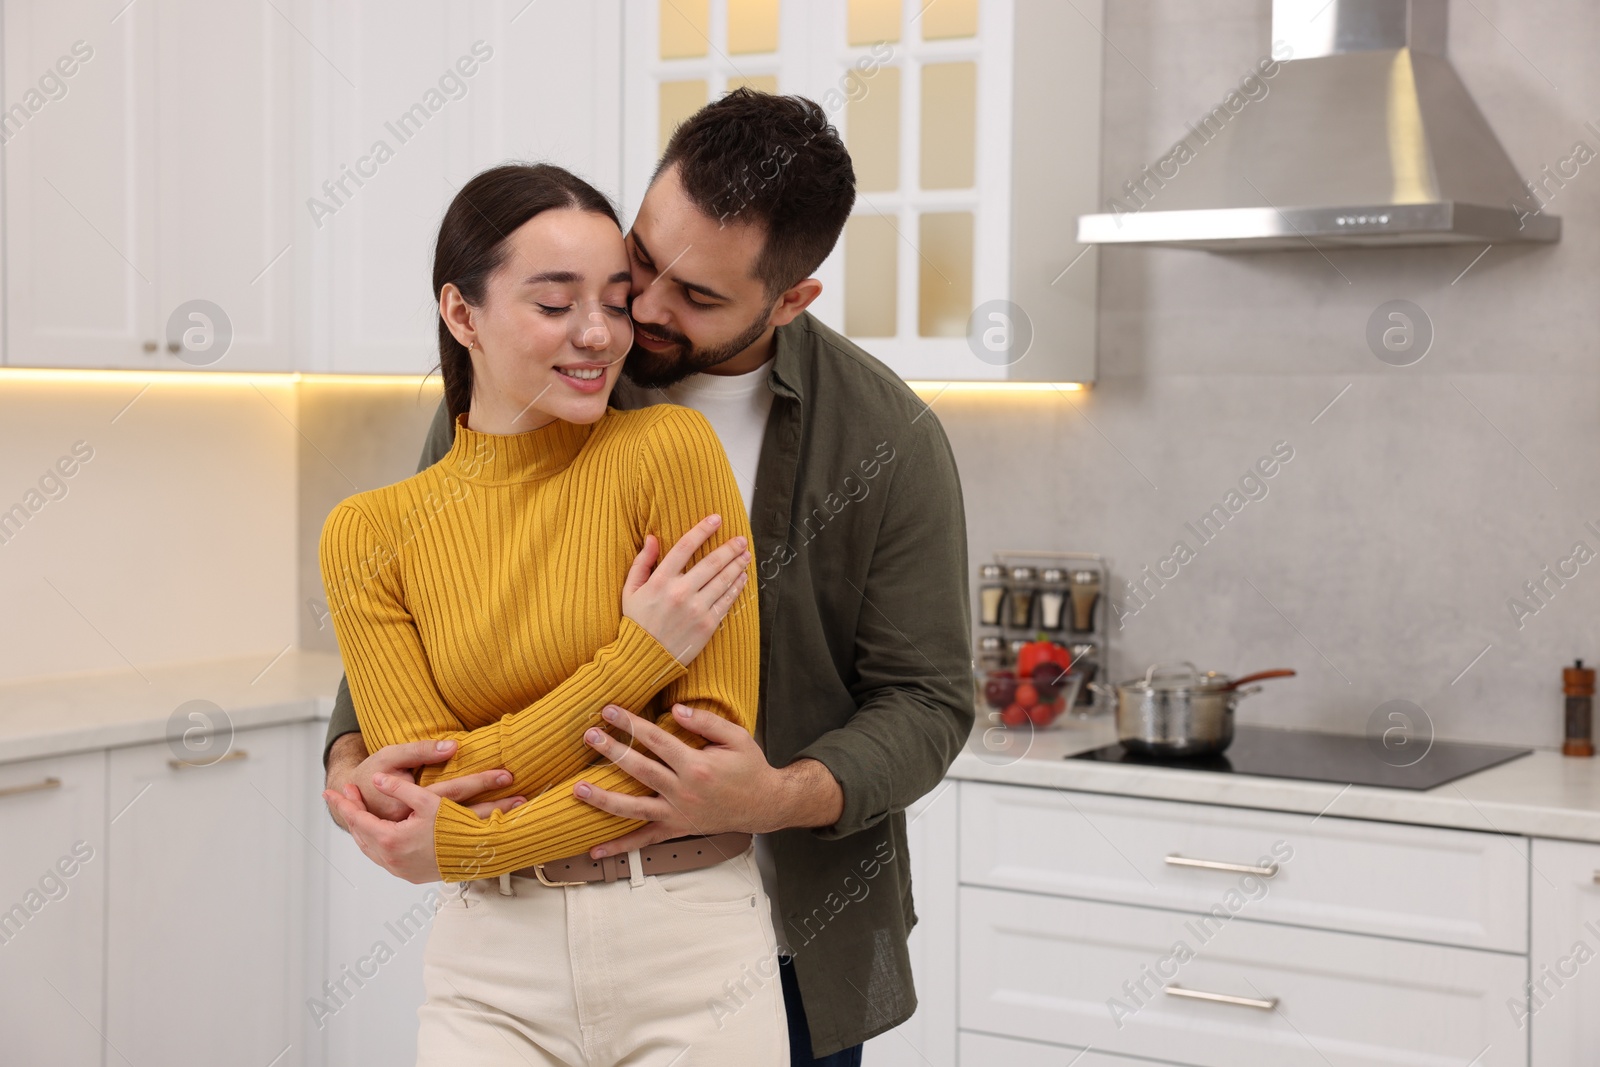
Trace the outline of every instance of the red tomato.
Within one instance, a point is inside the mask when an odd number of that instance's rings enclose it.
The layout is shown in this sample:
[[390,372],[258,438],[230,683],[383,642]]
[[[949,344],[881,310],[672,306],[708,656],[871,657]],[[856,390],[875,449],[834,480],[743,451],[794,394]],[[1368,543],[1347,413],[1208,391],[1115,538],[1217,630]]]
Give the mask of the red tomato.
[[1034,725],[1044,726],[1053,721],[1057,714],[1051,704],[1039,704],[1027,709],[1028,718]]
[[1028,720],[1028,711],[1019,704],[1011,704],[1000,712],[1000,720],[1004,726],[1020,726]]
[[1035,667],[1041,664],[1052,663],[1059,665],[1063,671],[1071,667],[1072,659],[1070,651],[1057,643],[1042,639],[1025,645],[1018,651],[1017,672],[1020,678],[1032,680]]
[[1024,683],[1017,686],[1015,694],[1015,703],[1029,709],[1041,701],[1037,689],[1032,683]]

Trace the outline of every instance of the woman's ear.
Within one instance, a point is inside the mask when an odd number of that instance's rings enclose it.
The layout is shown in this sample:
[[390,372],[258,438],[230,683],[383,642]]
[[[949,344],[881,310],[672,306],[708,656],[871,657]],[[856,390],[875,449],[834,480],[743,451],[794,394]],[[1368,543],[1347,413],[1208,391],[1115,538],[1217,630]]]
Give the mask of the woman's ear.
[[470,350],[476,346],[476,333],[472,321],[472,309],[455,283],[446,283],[441,290],[439,298],[440,315],[454,338],[464,347]]

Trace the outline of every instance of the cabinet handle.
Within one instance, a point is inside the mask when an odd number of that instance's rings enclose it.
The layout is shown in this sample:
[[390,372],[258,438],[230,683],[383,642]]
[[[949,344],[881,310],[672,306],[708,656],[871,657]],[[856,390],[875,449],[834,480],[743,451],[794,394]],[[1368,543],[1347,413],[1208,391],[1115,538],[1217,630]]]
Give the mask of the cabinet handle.
[[167,346],[168,353],[176,354],[180,351],[181,345],[179,341],[169,340]]
[[58,788],[62,785],[61,779],[54,777],[47,777],[39,781],[21,785],[0,788],[0,797],[10,796]]
[[1190,858],[1174,854],[1170,854],[1165,857],[1165,861],[1168,865],[1236,873],[1254,874],[1266,878],[1274,877],[1278,870],[1278,863],[1273,863],[1263,866]]
[[143,351],[146,353],[155,353],[158,349],[158,343],[154,340],[145,340],[142,345]]
[[1600,884],[1600,870],[1596,870],[1593,875],[1593,879],[1596,884]]
[[1176,997],[1247,1007],[1270,1011],[1276,1008],[1279,1000],[1276,996],[1260,999],[1203,991],[1170,985],[1164,987],[1163,992]]
[[247,750],[235,749],[208,763],[194,763],[177,759],[168,760],[169,767],[174,770],[180,770],[194,768],[203,768],[226,762],[242,760],[248,757]]

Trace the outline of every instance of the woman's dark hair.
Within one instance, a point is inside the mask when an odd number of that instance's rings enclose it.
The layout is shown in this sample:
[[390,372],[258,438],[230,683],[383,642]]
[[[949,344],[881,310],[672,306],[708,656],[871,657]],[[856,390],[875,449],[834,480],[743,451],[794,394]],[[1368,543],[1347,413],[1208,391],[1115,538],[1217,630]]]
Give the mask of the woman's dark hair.
[[[479,173],[460,189],[443,216],[436,243],[433,270],[433,292],[436,300],[445,284],[454,283],[470,305],[479,306],[484,301],[488,277],[505,262],[508,236],[534,216],[551,209],[572,208],[602,215],[621,226],[611,202],[589,183],[560,167],[548,164],[506,164]],[[473,383],[470,351],[453,337],[441,314],[438,325],[440,364],[447,408],[453,424],[458,415],[469,409]]]

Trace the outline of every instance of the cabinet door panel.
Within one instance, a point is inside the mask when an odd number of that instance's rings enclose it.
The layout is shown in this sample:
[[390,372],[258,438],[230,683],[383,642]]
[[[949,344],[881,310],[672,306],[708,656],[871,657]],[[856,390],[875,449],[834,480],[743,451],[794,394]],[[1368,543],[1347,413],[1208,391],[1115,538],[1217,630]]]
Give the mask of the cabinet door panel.
[[914,898],[918,922],[908,942],[918,1006],[912,1017],[898,1027],[867,1042],[865,1059],[876,1067],[953,1067],[955,1060],[956,932],[958,783],[951,778],[906,810]]
[[575,171],[615,198],[619,150],[620,43],[617,0],[579,4],[444,5],[424,0],[351,0],[326,8],[322,25],[339,68],[313,68],[315,141],[312,176],[297,217],[314,265],[310,290],[315,344],[307,369],[365,373],[425,373],[438,362],[436,296],[432,289],[432,259],[440,218],[457,192],[476,172],[506,161],[553,162]]
[[109,888],[106,1037],[128,1062],[139,1064],[271,1063],[278,1067],[305,1063],[302,987],[306,875],[302,829],[306,783],[296,725],[239,732],[233,739],[228,758],[205,766],[172,766],[174,754],[164,742],[112,751],[108,779],[111,884]]
[[21,1064],[60,1064],[64,1067],[98,1067],[104,1061],[99,1030],[103,1028],[102,972],[106,870],[105,756],[99,752],[0,765],[0,842],[4,842],[4,861],[0,863],[0,1034],[4,1035],[6,1061]]
[[1591,1060],[1600,1046],[1600,972],[1593,961],[1600,952],[1600,845],[1536,839],[1532,850],[1532,939],[1530,965],[1531,988],[1509,1006],[1532,1029],[1532,1061],[1535,1067],[1561,1067]]
[[[294,257],[290,254],[292,211],[307,194],[293,183],[293,133],[304,127],[293,116],[295,63],[293,30],[272,4],[221,4],[206,0],[160,0],[156,5],[155,64],[157,136],[147,149],[158,156],[159,325],[163,357],[171,357],[168,319],[186,302],[205,299],[221,308],[231,325],[231,344],[218,360],[201,350],[176,366],[202,365],[221,370],[291,370],[294,364]],[[186,314],[178,335],[192,327]]]
[[144,342],[153,339],[159,265],[155,242],[154,197],[154,92],[149,54],[155,17],[152,4],[135,4],[111,22],[104,4],[79,0],[15,3],[4,6],[5,163],[7,364],[17,366],[157,367],[161,357],[144,351]]

